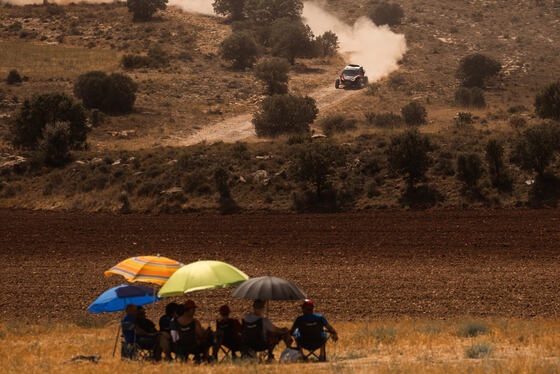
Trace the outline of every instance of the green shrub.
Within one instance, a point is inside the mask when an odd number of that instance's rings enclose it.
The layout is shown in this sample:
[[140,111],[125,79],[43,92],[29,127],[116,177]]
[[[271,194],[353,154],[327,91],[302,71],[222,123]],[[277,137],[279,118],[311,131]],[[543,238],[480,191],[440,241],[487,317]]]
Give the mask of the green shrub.
[[501,64],[494,59],[485,55],[478,53],[466,56],[461,60],[456,73],[457,78],[461,80],[463,86],[468,87],[483,87],[486,80],[498,74],[501,69]]
[[239,31],[233,33],[220,44],[220,53],[223,59],[231,62],[233,67],[237,69],[242,69],[253,66],[258,56],[258,46],[252,34],[247,31]]
[[293,20],[299,20],[303,10],[303,0],[245,0],[245,12],[249,21],[253,24],[267,26],[282,18]]
[[318,110],[314,99],[309,97],[304,97],[288,95],[273,95],[265,99],[260,105],[259,110],[253,117],[252,121],[255,127],[256,132],[258,137],[275,137],[284,134],[309,133],[310,125],[318,115]]
[[128,54],[123,55],[121,59],[121,64],[124,69],[131,70],[139,68],[157,68],[169,65],[169,56],[161,47],[157,46],[152,48],[151,48],[146,56],[142,55]]
[[22,82],[22,78],[18,72],[18,71],[14,69],[9,72],[6,79],[7,84],[11,85]]
[[375,24],[379,26],[384,25],[393,26],[401,24],[401,21],[404,16],[404,12],[401,6],[395,3],[382,2],[376,6],[370,14],[370,17]]
[[167,6],[168,0],[127,0],[126,4],[129,12],[133,13],[133,22],[142,21],[146,21],[150,20],[155,13],[159,10],[165,10]]
[[137,86],[130,77],[119,73],[113,73],[110,75],[100,71],[93,71],[79,76],[74,86],[74,92],[76,96],[82,100],[85,107],[98,109],[106,113],[116,114],[127,113],[132,111],[136,96]]
[[513,180],[509,172],[506,168],[504,161],[504,146],[498,139],[490,139],[486,146],[485,154],[488,165],[488,170],[492,185],[501,191],[511,191],[513,184]]
[[219,209],[222,214],[231,214],[237,212],[239,208],[233,198],[232,198],[229,186],[229,174],[226,169],[219,167],[214,171],[214,180],[217,190],[219,194]]
[[481,108],[486,106],[483,90],[477,87],[460,87],[455,93],[455,100],[456,104],[464,107],[468,107]]
[[39,147],[41,158],[45,165],[55,167],[63,166],[70,161],[71,157],[69,152],[71,145],[70,129],[68,123],[56,123],[47,125],[43,133],[43,136],[39,144]]
[[11,139],[14,146],[32,149],[36,148],[43,135],[43,131],[48,124],[54,124],[58,122],[68,122],[71,142],[71,148],[77,148],[82,146],[86,139],[89,130],[86,124],[86,117],[84,109],[79,103],[75,103],[73,99],[65,94],[61,93],[49,93],[36,96],[30,99],[26,99],[21,107],[16,114],[15,118],[10,127]]
[[474,123],[472,113],[468,112],[459,112],[455,117],[455,121],[457,125],[461,126],[462,125],[468,125]]
[[299,20],[295,21],[286,19],[280,19],[272,25],[271,37],[272,55],[279,57],[284,57],[293,65],[297,57],[308,57],[313,49],[312,41],[313,35],[310,28]]
[[388,164],[392,171],[403,176],[406,180],[408,189],[412,189],[416,183],[425,180],[425,174],[431,165],[432,159],[429,153],[433,150],[433,146],[427,136],[421,134],[416,128],[412,128],[392,137],[390,145],[386,152],[388,156]]
[[535,110],[538,116],[542,118],[547,118],[555,120],[560,122],[560,80],[556,82],[549,85],[536,95],[535,102]]
[[313,57],[322,57],[335,56],[339,48],[339,44],[338,37],[333,31],[328,31],[314,39],[314,42],[316,50]]
[[478,343],[468,347],[465,351],[465,356],[468,358],[475,359],[486,358],[490,356],[493,350],[493,347],[487,343]]
[[543,123],[525,130],[516,142],[512,154],[512,161],[526,171],[535,171],[539,176],[543,176],[546,170],[557,154],[560,150],[560,125]]
[[471,153],[469,154],[462,154],[458,156],[457,161],[457,178],[464,183],[465,187],[473,191],[477,186],[479,181],[483,174],[482,162],[480,158],[477,154]]
[[511,117],[509,121],[509,125],[519,134],[521,130],[525,129],[527,125],[527,121],[525,118],[518,115],[515,115]]
[[257,78],[264,82],[267,87],[267,91],[269,95],[278,94],[286,94],[288,91],[288,74],[290,67],[289,63],[286,59],[280,58],[268,58],[260,61],[255,68],[255,74]]
[[353,119],[348,119],[342,115],[330,115],[320,121],[320,126],[324,134],[330,137],[331,136],[336,133],[343,133],[347,131],[353,130],[357,128],[357,120]]
[[215,13],[221,15],[230,17],[231,20],[234,21],[242,20],[244,17],[244,12],[245,0],[214,0],[212,4]]
[[410,126],[417,126],[422,125],[426,123],[427,112],[424,106],[417,102],[413,101],[403,107],[401,112],[405,123]]

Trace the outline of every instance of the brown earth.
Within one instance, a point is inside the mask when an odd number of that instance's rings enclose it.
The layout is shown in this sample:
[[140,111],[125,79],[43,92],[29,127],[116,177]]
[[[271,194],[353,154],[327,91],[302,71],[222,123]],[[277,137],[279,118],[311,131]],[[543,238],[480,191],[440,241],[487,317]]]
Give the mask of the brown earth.
[[[560,210],[495,210],[403,212],[389,211],[365,214],[309,215],[248,215],[228,216],[206,215],[123,215],[2,210],[0,214],[0,262],[4,265],[3,289],[0,295],[0,320],[74,320],[83,315],[84,308],[104,290],[123,281],[119,277],[105,278],[102,272],[127,256],[158,253],[187,263],[201,259],[218,259],[234,264],[252,276],[270,274],[290,279],[303,288],[329,318],[337,320],[350,320],[405,316],[439,318],[458,316],[557,317],[560,303]],[[200,304],[214,308],[228,298],[229,290],[203,292],[192,295]],[[271,309],[273,317],[289,319],[298,311],[295,303],[274,302]],[[236,315],[248,307],[247,302],[232,301]]]

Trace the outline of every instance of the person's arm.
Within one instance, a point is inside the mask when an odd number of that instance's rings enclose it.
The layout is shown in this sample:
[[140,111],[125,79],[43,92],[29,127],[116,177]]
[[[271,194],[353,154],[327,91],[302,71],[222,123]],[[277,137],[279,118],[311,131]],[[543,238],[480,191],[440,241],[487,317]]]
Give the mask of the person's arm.
[[338,335],[335,329],[331,325],[327,323],[325,327],[325,328],[331,333],[333,341],[338,341]]
[[195,333],[198,339],[204,339],[205,337],[205,331],[203,330],[201,325],[199,321],[197,320],[195,320]]
[[144,330],[136,324],[136,328],[135,330],[137,335],[148,335],[148,332]]
[[294,335],[294,334],[297,329],[298,320],[299,318],[295,320],[289,332],[291,334],[289,335]]
[[263,318],[263,323],[265,330],[269,333],[271,333],[277,335],[282,335],[290,331],[286,328],[280,328],[276,326],[267,318]]

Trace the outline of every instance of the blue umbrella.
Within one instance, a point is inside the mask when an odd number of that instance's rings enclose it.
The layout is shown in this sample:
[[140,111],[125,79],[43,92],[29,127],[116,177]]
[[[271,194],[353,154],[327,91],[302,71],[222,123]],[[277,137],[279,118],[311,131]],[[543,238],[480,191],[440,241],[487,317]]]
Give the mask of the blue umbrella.
[[162,299],[157,296],[157,291],[151,288],[135,285],[122,285],[110,289],[106,291],[97,298],[87,309],[89,311],[93,313],[97,313],[121,311],[125,309],[128,304],[143,305],[149,304]]

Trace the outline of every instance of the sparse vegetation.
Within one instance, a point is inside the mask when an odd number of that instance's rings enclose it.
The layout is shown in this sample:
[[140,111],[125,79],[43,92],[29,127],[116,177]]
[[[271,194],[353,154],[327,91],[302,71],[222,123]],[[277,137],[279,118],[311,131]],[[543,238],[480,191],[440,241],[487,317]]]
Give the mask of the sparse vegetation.
[[483,174],[482,161],[478,155],[474,153],[470,153],[468,154],[460,154],[457,159],[457,178],[464,183],[465,191],[475,191],[478,185],[478,183]]
[[119,73],[113,73],[109,75],[103,72],[97,71],[93,71],[80,76],[74,87],[74,92],[76,96],[82,100],[85,107],[98,109],[106,113],[115,114],[128,113],[132,111],[136,97],[137,85],[131,78],[126,75]]
[[560,80],[547,86],[540,92],[536,95],[535,102],[535,110],[538,116],[542,118],[555,120],[560,122]]
[[258,57],[258,47],[252,35],[246,31],[239,31],[232,34],[221,43],[220,50],[221,56],[226,60],[232,62],[233,67],[237,69],[242,69],[253,66]]
[[395,26],[401,24],[401,21],[404,16],[404,12],[402,8],[399,4],[386,2],[381,2],[376,6],[370,14],[370,17],[375,24],[379,26],[386,25],[391,26]]
[[466,87],[476,87],[483,88],[488,79],[497,75],[501,68],[501,64],[496,60],[483,54],[475,53],[462,58],[456,73],[457,78],[461,80],[461,84]]
[[331,136],[337,133],[344,133],[344,132],[356,129],[357,125],[357,121],[355,119],[347,118],[342,115],[332,115],[325,118],[320,121],[320,126],[324,134],[328,136]]
[[415,101],[408,104],[402,108],[401,113],[405,123],[410,126],[417,126],[422,125],[426,123],[427,112],[425,107],[419,103]]
[[491,354],[493,350],[493,348],[490,344],[486,343],[479,343],[471,346],[466,349],[465,352],[466,357],[472,359],[477,359],[490,357]]
[[285,134],[304,133],[309,132],[309,126],[314,121],[318,113],[314,98],[289,95],[273,95],[265,99],[261,104],[258,111],[253,118],[253,123],[258,137],[274,137]]
[[259,79],[267,86],[267,92],[269,95],[278,94],[286,94],[288,91],[288,74],[290,67],[288,61],[282,58],[267,58],[258,63],[255,68],[255,76]]
[[465,107],[482,108],[486,106],[486,103],[483,90],[477,87],[460,87],[455,94],[455,100],[456,104]]
[[391,143],[387,151],[389,165],[393,172],[403,176],[407,184],[407,189],[411,190],[415,187],[416,183],[423,181],[426,173],[431,164],[432,160],[429,154],[434,148],[428,137],[419,133],[417,129],[413,128],[391,138]]
[[159,10],[165,10],[167,6],[168,0],[127,0],[126,4],[129,11],[133,13],[133,21],[137,22],[144,21],[149,21],[155,13]]
[[513,179],[509,171],[506,167],[504,160],[504,146],[498,139],[490,139],[486,145],[485,154],[486,160],[488,164],[488,170],[492,185],[500,191],[512,191]]

